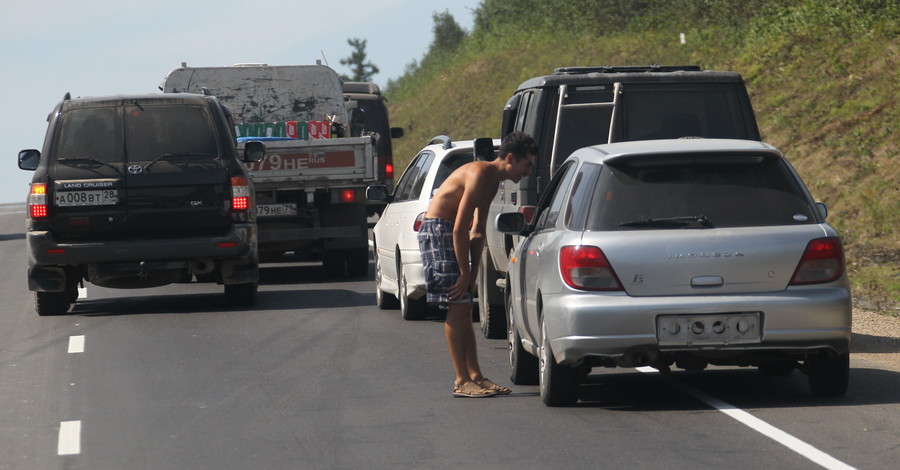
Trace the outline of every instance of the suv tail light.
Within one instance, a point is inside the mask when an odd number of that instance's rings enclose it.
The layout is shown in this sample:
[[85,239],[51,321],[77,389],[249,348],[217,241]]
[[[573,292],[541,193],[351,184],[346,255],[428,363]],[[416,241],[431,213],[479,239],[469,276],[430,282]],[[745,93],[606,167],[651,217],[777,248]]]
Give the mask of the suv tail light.
[[241,212],[248,211],[250,207],[250,188],[246,178],[241,176],[231,178],[231,188],[232,202],[231,207],[233,211]]
[[413,230],[417,233],[420,229],[425,217],[426,212],[421,212],[423,213],[418,214],[414,222]]
[[44,183],[33,183],[30,188],[29,198],[28,196],[29,216],[32,219],[40,219],[48,217],[47,192],[47,185]]
[[841,277],[844,269],[844,257],[842,245],[839,238],[835,237],[815,239],[809,242],[791,280],[790,285],[798,285],[831,282]]
[[593,246],[580,246],[562,246],[559,257],[559,264],[562,277],[565,283],[574,289],[600,291],[619,291],[623,289],[614,271],[600,248]]
[[529,225],[532,223],[537,206],[527,205],[523,205],[519,207],[518,211],[524,215],[525,223]]
[[388,179],[393,179],[394,168],[392,163],[387,163],[385,166],[385,177]]

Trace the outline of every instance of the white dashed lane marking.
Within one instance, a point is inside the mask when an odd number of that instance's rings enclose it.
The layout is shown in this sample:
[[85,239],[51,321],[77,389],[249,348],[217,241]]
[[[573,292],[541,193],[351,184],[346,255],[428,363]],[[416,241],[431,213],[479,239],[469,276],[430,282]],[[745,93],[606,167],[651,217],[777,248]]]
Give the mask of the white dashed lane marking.
[[81,451],[80,441],[81,427],[81,420],[77,421],[64,421],[60,423],[60,426],[58,442],[58,455],[78,455]]
[[[722,412],[741,423],[773,440],[824,468],[831,470],[853,470],[853,467],[823,452],[811,445],[734,406],[705,393],[687,386],[669,377],[660,375],[660,378],[684,393],[705,403],[715,409]],[[659,373],[656,369],[649,367],[641,367],[636,369],[645,373]]]
[[84,335],[78,335],[76,336],[70,336],[69,341],[68,349],[68,353],[83,353],[84,351],[85,338]]

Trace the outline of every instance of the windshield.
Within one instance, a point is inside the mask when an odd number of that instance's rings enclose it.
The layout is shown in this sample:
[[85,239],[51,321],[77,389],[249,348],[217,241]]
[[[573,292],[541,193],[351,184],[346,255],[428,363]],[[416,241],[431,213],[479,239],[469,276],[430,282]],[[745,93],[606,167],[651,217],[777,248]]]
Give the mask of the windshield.
[[120,163],[124,160],[123,155],[121,120],[115,107],[87,108],[68,111],[63,116],[56,151],[58,159],[81,159],[85,161],[94,161],[102,164],[113,163]]
[[210,119],[203,108],[196,106],[165,106],[144,105],[126,107],[126,132],[128,136],[127,149],[129,161],[153,161],[165,156],[209,158],[218,154],[215,133]]

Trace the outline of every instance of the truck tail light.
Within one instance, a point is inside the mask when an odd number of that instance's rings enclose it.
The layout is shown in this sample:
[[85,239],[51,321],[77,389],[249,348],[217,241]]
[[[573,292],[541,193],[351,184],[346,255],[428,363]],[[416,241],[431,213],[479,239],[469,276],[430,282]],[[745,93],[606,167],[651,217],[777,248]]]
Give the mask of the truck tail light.
[[418,232],[419,231],[423,223],[425,216],[426,212],[421,212],[423,213],[418,214],[414,222],[413,231]]
[[831,282],[841,277],[844,270],[844,257],[842,245],[838,237],[828,237],[811,240],[808,244],[791,280],[790,285],[798,285]]
[[393,179],[394,168],[392,163],[387,163],[385,166],[385,177],[388,179]]
[[560,250],[559,265],[562,277],[565,283],[573,288],[581,290],[604,291],[619,291],[623,289],[614,271],[600,248],[593,246],[565,246]]
[[231,177],[231,188],[232,202],[231,207],[233,211],[241,212],[249,210],[250,206],[250,188],[247,180],[244,176]]
[[47,192],[47,185],[44,183],[33,183],[30,188],[29,198],[28,196],[29,216],[32,219],[42,219],[48,217]]
[[353,189],[345,189],[340,191],[339,196],[339,202],[345,203],[354,202],[356,199],[356,191]]
[[535,211],[536,213],[537,206],[527,205],[523,205],[519,207],[518,211],[524,215],[525,223],[527,224],[531,224],[534,217]]

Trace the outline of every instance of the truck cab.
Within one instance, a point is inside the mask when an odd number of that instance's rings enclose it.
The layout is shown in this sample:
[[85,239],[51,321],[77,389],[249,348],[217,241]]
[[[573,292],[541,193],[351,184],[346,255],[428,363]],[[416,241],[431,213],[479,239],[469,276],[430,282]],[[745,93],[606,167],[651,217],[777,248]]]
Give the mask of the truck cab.
[[[532,78],[523,82],[508,100],[503,112],[501,133],[503,137],[514,131],[522,131],[534,137],[540,147],[532,174],[518,182],[504,181],[490,207],[489,220],[494,220],[499,213],[521,211],[529,218],[555,171],[572,152],[583,147],[604,143],[675,138],[731,138],[759,141],[760,134],[742,76],[734,72],[701,70],[699,66],[609,66],[557,68],[552,74]],[[479,304],[483,330],[487,338],[505,337],[504,290],[508,257],[520,237],[500,232],[488,226],[486,246],[480,269]]]

